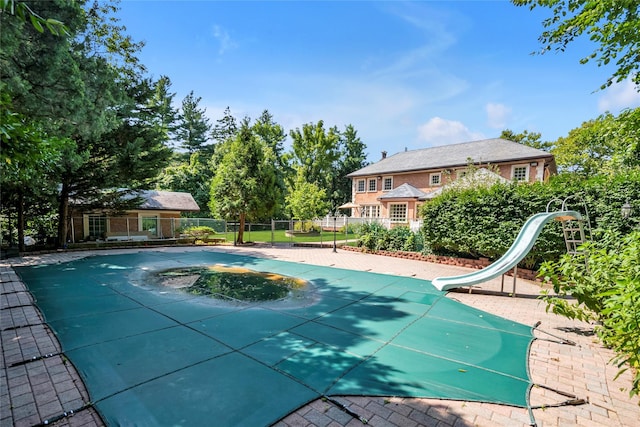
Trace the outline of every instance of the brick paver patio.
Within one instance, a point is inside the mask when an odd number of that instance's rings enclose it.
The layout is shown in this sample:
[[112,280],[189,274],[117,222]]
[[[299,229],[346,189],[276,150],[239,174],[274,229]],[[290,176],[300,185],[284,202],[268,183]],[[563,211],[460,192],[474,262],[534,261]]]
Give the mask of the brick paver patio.
[[[630,398],[631,373],[627,372],[614,381],[618,369],[607,364],[613,354],[598,343],[592,325],[563,318],[546,312],[544,303],[536,298],[540,289],[539,284],[518,279],[515,298],[497,293],[501,287],[500,279],[482,285],[472,292],[450,292],[448,296],[471,306],[526,324],[541,322],[530,351],[530,369],[533,382],[544,387],[534,387],[531,394],[532,414],[538,426],[619,426],[630,427],[640,425],[640,408],[637,398]],[[90,255],[141,250],[141,249],[87,252],[63,252],[5,260],[0,265],[1,292],[0,297],[0,323],[2,352],[0,376],[0,426],[30,426],[47,424],[57,426],[102,426],[103,422],[90,405],[86,390],[76,371],[61,352],[58,342],[43,320],[30,295],[13,270],[12,265],[20,265],[63,262]],[[453,426],[529,426],[532,420],[526,409],[483,403],[413,398],[352,396],[311,402],[277,423],[277,427],[300,426],[361,426],[365,423],[374,426]],[[341,251],[334,253],[329,249],[252,247],[238,248],[226,246],[213,248],[152,248],[164,251],[207,250],[225,251],[298,262],[430,279],[440,276],[461,274],[469,271],[462,268],[409,260]],[[586,402],[578,405],[562,405],[574,398]],[[505,289],[512,289],[510,277]],[[563,344],[568,340],[576,345]]]

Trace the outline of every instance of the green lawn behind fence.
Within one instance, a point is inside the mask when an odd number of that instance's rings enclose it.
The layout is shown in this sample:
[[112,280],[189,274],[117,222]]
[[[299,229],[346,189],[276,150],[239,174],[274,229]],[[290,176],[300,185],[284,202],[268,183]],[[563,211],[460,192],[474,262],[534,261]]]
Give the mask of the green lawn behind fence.
[[[333,242],[333,232],[324,231],[318,235],[297,235],[294,237],[287,236],[284,230],[275,230],[272,235],[272,230],[265,230],[263,231],[244,231],[244,241],[249,242],[283,243],[327,242]],[[354,233],[336,232],[336,241],[342,241],[349,240],[354,241],[359,237]],[[234,242],[234,235],[233,231],[228,231],[225,233],[219,233],[215,236],[225,237],[230,242]]]

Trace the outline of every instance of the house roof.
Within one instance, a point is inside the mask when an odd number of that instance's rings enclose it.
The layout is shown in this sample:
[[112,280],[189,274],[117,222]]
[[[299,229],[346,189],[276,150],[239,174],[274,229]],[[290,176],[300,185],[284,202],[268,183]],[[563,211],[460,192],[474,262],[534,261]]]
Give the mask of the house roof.
[[471,161],[476,164],[505,162],[545,158],[554,158],[550,153],[511,141],[499,138],[483,140],[400,152],[351,173],[346,177],[353,177],[417,171],[433,169],[440,169],[465,166]]
[[426,193],[407,183],[405,183],[386,193],[378,198],[380,200],[388,199],[411,198],[415,198],[420,200],[424,200],[427,196],[427,193]]
[[184,192],[177,192],[150,190],[142,191],[139,194],[144,200],[138,209],[159,210],[188,211],[199,211],[200,209],[196,202],[190,193]]

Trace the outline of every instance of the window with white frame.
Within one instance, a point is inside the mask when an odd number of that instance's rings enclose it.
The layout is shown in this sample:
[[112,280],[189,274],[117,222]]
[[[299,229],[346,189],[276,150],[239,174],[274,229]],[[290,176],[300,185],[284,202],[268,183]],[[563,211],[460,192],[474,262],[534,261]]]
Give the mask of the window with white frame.
[[376,192],[377,190],[377,180],[374,178],[370,178],[368,181],[368,191],[371,192]]
[[362,217],[367,218],[379,218],[380,216],[380,205],[366,205],[362,207]]
[[469,172],[469,170],[467,169],[460,169],[456,171],[456,178],[459,179],[460,179],[466,176]]
[[384,177],[383,180],[383,191],[389,191],[393,189],[393,177]]
[[107,217],[104,215],[87,215],[88,227],[88,235],[94,238],[102,238],[107,231]]
[[391,222],[397,223],[400,222],[407,222],[407,204],[389,204],[389,215]]
[[430,176],[430,185],[433,186],[440,186],[442,182],[442,174],[440,173],[431,173]]
[[356,190],[358,192],[365,192],[365,180],[363,179],[359,179],[358,181],[357,179]]
[[519,182],[527,182],[529,179],[529,165],[513,165],[512,168],[512,179]]

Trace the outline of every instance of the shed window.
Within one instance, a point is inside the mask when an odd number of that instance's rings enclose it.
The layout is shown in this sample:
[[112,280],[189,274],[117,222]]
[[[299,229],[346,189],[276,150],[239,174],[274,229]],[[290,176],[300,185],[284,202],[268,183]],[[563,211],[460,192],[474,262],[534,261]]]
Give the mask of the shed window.
[[88,228],[89,236],[93,238],[102,238],[107,231],[107,219],[105,215],[88,215]]

